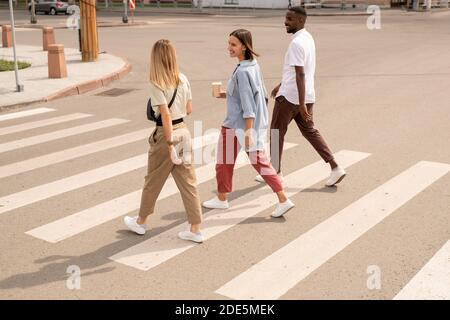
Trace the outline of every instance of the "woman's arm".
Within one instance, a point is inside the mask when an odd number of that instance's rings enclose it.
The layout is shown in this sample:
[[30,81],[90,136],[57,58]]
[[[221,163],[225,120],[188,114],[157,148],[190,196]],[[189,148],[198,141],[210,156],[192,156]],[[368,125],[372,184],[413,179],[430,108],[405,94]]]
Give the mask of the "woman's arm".
[[173,133],[172,120],[171,116],[170,111],[167,105],[160,105],[159,107],[161,115],[161,119],[163,124],[163,127],[164,135],[168,145],[169,156],[170,156],[173,163],[178,165],[182,163],[181,159],[179,159],[173,144]]
[[245,124],[246,128],[245,135],[245,146],[246,150],[248,150],[253,147],[253,139],[252,135],[254,120],[254,118],[245,118]]
[[173,137],[173,131],[171,114],[167,105],[160,105],[159,108],[163,125],[164,136],[165,136],[167,142],[168,142],[172,141]]
[[190,115],[192,112],[192,100],[188,100],[187,104],[186,105],[186,109],[187,115]]

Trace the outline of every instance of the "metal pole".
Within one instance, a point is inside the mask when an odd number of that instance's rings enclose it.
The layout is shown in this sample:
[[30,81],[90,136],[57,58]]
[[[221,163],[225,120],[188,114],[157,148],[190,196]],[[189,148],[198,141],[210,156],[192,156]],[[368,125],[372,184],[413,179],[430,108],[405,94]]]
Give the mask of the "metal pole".
[[12,0],[9,0],[10,15],[11,19],[12,35],[13,46],[14,64],[15,72],[16,86],[17,92],[23,92],[24,90],[24,86],[19,84],[18,68],[16,50],[15,31],[15,25],[13,11],[13,4]]
[[31,14],[30,23],[32,24],[36,24],[37,22],[37,20],[35,10],[35,1],[33,0],[31,0]]
[[123,23],[128,23],[127,8],[127,4],[128,0],[123,0],[124,6],[124,14],[122,19],[123,21]]

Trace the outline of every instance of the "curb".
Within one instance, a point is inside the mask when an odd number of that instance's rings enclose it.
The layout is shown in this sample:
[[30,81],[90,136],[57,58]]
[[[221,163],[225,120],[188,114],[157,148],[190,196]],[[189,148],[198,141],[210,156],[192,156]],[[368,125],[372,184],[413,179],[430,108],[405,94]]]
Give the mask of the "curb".
[[[113,23],[97,24],[98,29],[99,28],[112,27],[130,27],[147,25],[151,25],[150,23],[144,22],[136,22],[132,23]],[[46,25],[37,24],[19,24],[14,27],[18,28],[37,29],[42,29],[51,25],[46,24]],[[70,29],[65,25],[55,25],[57,26],[52,26],[53,29]]]
[[51,101],[65,97],[74,95],[78,95],[86,93],[106,86],[117,80],[122,79],[130,72],[132,68],[130,63],[126,62],[125,66],[124,66],[119,70],[105,76],[101,78],[87,81],[67,88],[59,91],[42,99],[42,100],[46,102]]
[[68,87],[46,97],[31,101],[14,104],[10,105],[0,106],[0,111],[8,110],[36,104],[41,103],[53,101],[62,98],[70,96],[83,94],[100,88],[105,87],[117,80],[122,79],[130,72],[132,68],[131,64],[122,58],[125,62],[125,65],[119,70],[97,79],[91,80],[84,82]]

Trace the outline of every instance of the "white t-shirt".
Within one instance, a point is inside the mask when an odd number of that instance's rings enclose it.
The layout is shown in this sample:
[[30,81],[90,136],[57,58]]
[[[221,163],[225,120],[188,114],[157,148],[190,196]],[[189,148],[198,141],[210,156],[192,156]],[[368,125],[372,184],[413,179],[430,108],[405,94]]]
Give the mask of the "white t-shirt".
[[299,98],[296,80],[295,66],[304,67],[305,77],[305,103],[315,103],[315,98],[314,79],[316,59],[315,54],[315,44],[312,35],[304,29],[301,29],[294,34],[285,57],[281,86],[276,97],[283,96],[290,102],[297,105],[299,104]]
[[[171,114],[172,120],[176,120],[185,117],[187,113],[186,109],[186,105],[189,100],[192,100],[192,96],[190,84],[187,78],[184,74],[180,73],[179,77],[181,82],[178,88],[177,94],[175,98],[174,102],[169,110]],[[152,106],[156,117],[159,117],[159,105],[168,105],[173,97],[174,89],[166,90],[162,90],[155,86],[154,84],[150,83],[150,97]]]

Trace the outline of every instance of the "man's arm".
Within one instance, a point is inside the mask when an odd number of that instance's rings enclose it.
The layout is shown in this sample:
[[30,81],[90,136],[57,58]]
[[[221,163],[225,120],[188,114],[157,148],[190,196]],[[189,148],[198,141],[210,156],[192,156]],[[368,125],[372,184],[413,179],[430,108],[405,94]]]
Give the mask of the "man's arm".
[[281,86],[281,83],[280,83],[272,90],[271,94],[271,98],[275,98],[278,93],[279,90]]
[[299,98],[299,106],[301,115],[304,120],[308,122],[312,120],[312,116],[308,113],[305,102],[305,78],[304,67],[296,66],[295,67],[296,77],[296,81]]

